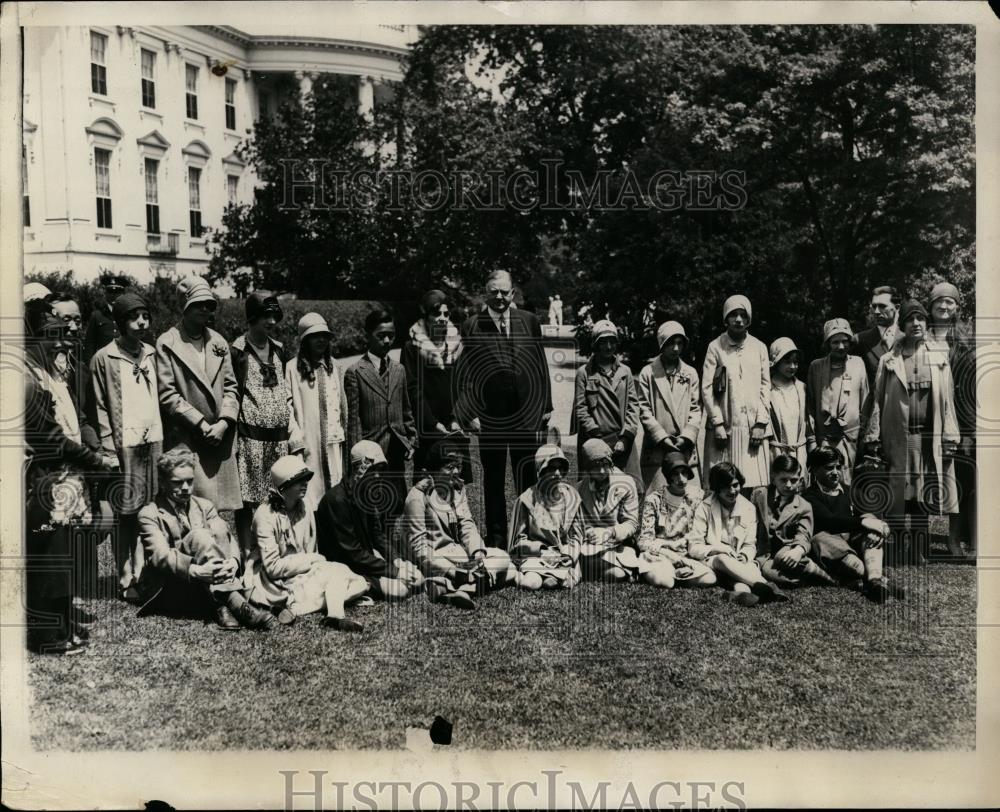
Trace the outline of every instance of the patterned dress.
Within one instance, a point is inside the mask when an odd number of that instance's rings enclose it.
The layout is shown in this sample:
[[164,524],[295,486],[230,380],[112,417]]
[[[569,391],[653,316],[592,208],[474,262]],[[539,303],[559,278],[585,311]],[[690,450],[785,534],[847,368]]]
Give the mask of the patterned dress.
[[289,396],[286,380],[279,366],[275,366],[278,359],[273,348],[269,348],[269,363],[273,366],[266,385],[263,367],[257,354],[248,346],[247,378],[238,421],[237,460],[243,502],[257,504],[266,501],[270,484],[270,469],[277,459],[289,453],[287,440],[266,439],[267,434],[278,428],[287,433],[290,419]]

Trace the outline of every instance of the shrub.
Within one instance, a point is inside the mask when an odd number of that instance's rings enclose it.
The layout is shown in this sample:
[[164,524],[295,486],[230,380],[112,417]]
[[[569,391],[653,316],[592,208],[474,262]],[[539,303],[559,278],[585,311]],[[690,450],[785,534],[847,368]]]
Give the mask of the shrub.
[[[278,326],[276,337],[293,352],[297,350],[297,322],[307,312],[318,312],[325,318],[333,334],[332,349],[334,356],[342,357],[361,353],[365,346],[363,324],[365,315],[383,303],[365,300],[292,300],[282,301],[284,317]],[[150,308],[152,337],[160,335],[179,321],[183,306],[183,298],[174,279],[159,276],[151,283],[141,284],[131,277],[131,288],[145,299]],[[96,306],[104,299],[103,291],[97,280],[84,284],[75,280],[72,271],[26,274],[25,281],[40,282],[55,293],[69,293],[79,302],[85,325]],[[245,331],[245,299],[221,299],[213,327],[230,342]],[[390,304],[390,311],[398,314],[397,325],[398,344],[404,340],[409,327],[408,314]]]

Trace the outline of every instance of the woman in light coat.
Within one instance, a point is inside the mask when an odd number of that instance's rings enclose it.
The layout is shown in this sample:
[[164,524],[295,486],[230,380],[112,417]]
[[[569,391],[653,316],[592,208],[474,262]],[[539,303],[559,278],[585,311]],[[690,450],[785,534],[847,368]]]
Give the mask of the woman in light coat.
[[638,487],[642,488],[642,478],[635,441],[639,426],[639,406],[633,374],[629,367],[618,360],[618,331],[613,323],[605,319],[594,324],[592,336],[593,354],[588,363],[576,371],[574,407],[571,417],[570,433],[577,435],[578,455],[587,439],[601,439],[611,447],[615,465],[634,478]]
[[763,343],[747,333],[752,317],[751,303],[744,295],[733,295],[724,302],[723,313],[726,331],[709,344],[704,364],[702,378],[702,394],[708,421],[706,432],[704,463],[707,472],[718,462],[731,462],[743,473],[747,489],[768,484],[769,480],[770,391],[769,362],[767,349]]
[[660,325],[656,336],[660,354],[641,370],[636,386],[641,424],[644,430],[640,463],[645,487],[649,489],[660,470],[666,453],[677,452],[683,454],[694,476],[694,487],[700,488],[698,439],[703,420],[698,372],[680,358],[689,344],[683,325],[672,320]]
[[291,413],[289,448],[292,453],[302,453],[306,463],[315,476],[309,482],[305,498],[310,511],[315,511],[326,492],[341,481],[344,473],[343,454],[348,407],[341,374],[330,352],[331,333],[325,320],[317,313],[307,313],[299,320],[298,328],[300,345],[297,355],[286,363],[285,376],[290,395]]
[[958,512],[959,497],[953,462],[961,437],[957,421],[952,373],[946,354],[929,351],[925,344],[927,314],[921,303],[910,301],[901,306],[899,322],[904,335],[879,361],[865,438],[868,443],[880,443],[881,453],[888,464],[891,502],[888,512],[897,522],[905,517],[910,529],[910,552],[916,560],[927,557],[929,543],[928,515]]
[[90,362],[90,388],[89,407],[92,411],[91,423],[96,425],[103,454],[117,459],[122,473],[121,483],[107,491],[118,527],[113,536],[120,586],[124,597],[138,598],[137,586],[144,560],[139,534],[138,514],[143,507],[154,500],[158,490],[158,463],[164,435],[161,421],[155,348],[141,340],[150,325],[150,315],[146,303],[137,294],[125,293],[115,299],[112,310],[119,335],[96,352]]
[[[369,589],[368,582],[344,564],[327,560],[317,549],[316,528],[313,510],[304,503],[307,483],[315,476],[298,455],[288,455],[276,461],[271,469],[272,491],[267,502],[260,505],[253,518],[252,531],[253,546],[250,558],[253,577],[252,601],[269,607],[286,609],[295,617],[325,610],[324,625],[335,630],[361,632],[362,625],[346,618],[345,604],[364,595]],[[287,624],[293,620],[279,615],[279,620]]]
[[510,556],[520,573],[519,585],[528,589],[551,588],[571,588],[581,581],[580,554],[585,537],[585,528],[579,493],[565,480],[570,467],[559,445],[543,445],[536,453],[534,459],[538,482],[519,496],[515,503],[510,523]]
[[219,510],[238,510],[243,504],[234,446],[239,409],[238,388],[228,344],[222,336],[207,325],[218,307],[215,297],[205,280],[190,278],[181,281],[178,286],[186,301],[181,322],[161,335],[156,341],[159,400],[165,428],[164,451],[184,442],[196,455],[194,495],[210,500]]

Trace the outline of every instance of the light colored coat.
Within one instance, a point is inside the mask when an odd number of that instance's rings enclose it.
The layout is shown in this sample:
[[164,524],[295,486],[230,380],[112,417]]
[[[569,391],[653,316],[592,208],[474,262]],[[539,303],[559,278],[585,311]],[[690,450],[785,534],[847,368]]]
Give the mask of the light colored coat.
[[[315,474],[308,484],[305,500],[312,510],[316,510],[326,491],[340,482],[344,471],[343,456],[348,410],[348,403],[340,372],[335,362],[327,376],[327,398],[326,411],[328,423],[326,454],[321,447],[322,437],[319,421],[320,409],[318,379],[311,381],[301,375],[297,367],[297,358],[293,357],[286,363],[284,371],[290,406],[289,451],[295,453],[304,449],[306,463]],[[325,471],[319,469],[325,458]]]
[[[841,381],[842,391],[840,401],[838,418],[844,423],[843,436],[836,445],[844,459],[842,474],[844,484],[849,485],[852,480],[852,474],[855,464],[862,417],[869,395],[868,377],[864,362],[860,357],[848,355]],[[826,438],[826,416],[823,410],[823,394],[832,381],[829,355],[812,361],[807,374],[807,388],[806,407],[809,426],[808,437],[810,449],[823,443]]]
[[[703,368],[701,387],[706,416],[705,451],[705,480],[713,464],[723,461],[733,462],[745,476],[747,488],[768,484],[770,457],[767,438],[753,453],[749,447],[751,429],[757,424],[765,426],[765,438],[771,435],[769,359],[766,346],[751,335],[747,335],[740,348],[732,342],[727,333],[723,333],[709,344]],[[728,444],[722,451],[716,447],[713,432],[719,424],[726,428],[729,438]],[[714,390],[714,378],[719,367],[725,367],[726,391],[717,396]]]
[[[411,488],[406,498],[403,519],[404,538],[413,560],[426,575],[445,575],[452,565],[448,557],[436,554],[458,544],[470,558],[477,550],[485,550],[485,546],[471,513],[464,488],[454,492],[450,502],[446,502],[433,487],[430,479],[425,478]],[[455,526],[450,525],[452,512],[455,519]]]
[[[909,403],[906,372],[902,352],[902,342],[897,342],[892,349],[881,357],[876,373],[870,413],[866,423],[865,442],[881,441],[881,455],[889,464],[889,479],[892,495],[891,515],[901,515],[904,511],[905,481],[908,471],[907,434]],[[952,459],[943,457],[942,442],[959,443],[960,436],[954,400],[954,384],[947,356],[943,353],[928,352],[926,356],[931,378],[930,406],[933,422],[932,457],[925,460],[924,485],[929,493],[940,493],[940,513],[958,513],[959,493]]]
[[[234,452],[235,426],[239,412],[238,387],[232,364],[229,345],[221,335],[210,328],[206,328],[205,372],[201,370],[198,356],[193,347],[182,339],[179,328],[175,326],[166,331],[156,342],[159,398],[166,431],[164,450],[184,442],[196,453],[194,494],[209,500],[220,510],[243,508],[237,463]],[[210,424],[224,418],[230,425],[221,443],[214,447],[204,443],[198,426],[202,418]]]
[[[140,613],[148,607],[165,586],[167,578],[173,577],[188,581],[191,564],[198,562],[177,547],[186,534],[177,515],[175,508],[163,494],[158,494],[155,500],[142,508],[138,515],[139,535],[144,552],[143,566],[139,572],[139,590],[145,601]],[[193,531],[203,529],[212,532],[216,537],[227,541],[225,546],[226,557],[241,560],[240,550],[227,525],[210,501],[192,495],[188,511],[188,521]]]
[[692,471],[697,472],[699,468],[698,439],[703,423],[699,377],[695,369],[682,361],[671,385],[663,366],[661,359],[657,357],[644,367],[639,374],[636,389],[639,405],[640,421],[644,431],[640,460],[644,482],[647,488],[651,486],[653,477],[659,470],[666,451],[661,443],[668,436],[676,435],[689,439],[695,447],[689,460]]
[[754,561],[757,554],[757,513],[753,504],[743,496],[738,496],[730,515],[733,526],[732,538],[723,520],[721,503],[715,494],[710,494],[696,509],[693,523],[688,539],[688,555],[695,560],[704,560],[716,554],[723,553],[730,554],[738,558],[742,556],[748,563]]
[[794,434],[786,433],[784,423],[781,419],[782,402],[780,397],[775,397],[774,392],[777,388],[772,385],[772,391],[770,407],[770,414],[773,436],[771,440],[770,451],[772,460],[780,454],[790,454],[800,462],[802,480],[807,481],[808,472],[806,463],[809,443],[809,427],[806,408],[806,385],[796,379],[793,384],[797,397],[799,410],[797,423],[794,430]]
[[[96,424],[102,451],[106,454],[117,454],[123,447],[121,361],[133,363],[132,359],[120,351],[116,342],[112,341],[99,350],[91,360],[90,369],[91,392],[89,402],[93,412],[93,419]],[[152,372],[151,386],[155,389],[158,384],[154,347],[143,343],[140,364]],[[151,417],[155,426],[151,431],[150,443],[163,439],[157,392],[153,392],[151,399]]]

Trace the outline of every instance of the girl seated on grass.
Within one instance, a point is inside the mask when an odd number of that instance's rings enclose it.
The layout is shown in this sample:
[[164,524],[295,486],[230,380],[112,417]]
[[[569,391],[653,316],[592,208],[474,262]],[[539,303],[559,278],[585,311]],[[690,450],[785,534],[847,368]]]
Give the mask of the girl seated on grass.
[[764,578],[755,560],[757,549],[757,518],[755,508],[740,492],[746,481],[739,469],[730,462],[720,462],[710,469],[708,480],[710,495],[697,507],[689,541],[689,556],[708,565],[723,584],[733,586],[724,596],[742,606],[753,606],[760,601],[766,602],[787,601],[789,596]]
[[689,556],[689,540],[696,512],[702,496],[700,489],[689,493],[688,487],[695,474],[681,452],[669,452],[664,457],[661,469],[665,482],[660,488],[652,491],[645,497],[642,510],[641,527],[637,541],[642,579],[654,585],[669,588],[675,585],[690,586],[711,586],[717,583],[716,575],[708,565]]
[[345,603],[363,596],[369,589],[367,581],[344,564],[330,561],[318,552],[314,512],[304,502],[309,480],[315,475],[299,455],[287,455],[278,459],[270,469],[272,485],[268,501],[261,504],[254,514],[251,530],[252,543],[251,562],[255,573],[251,601],[275,608],[281,607],[277,620],[288,626],[296,617],[326,609],[324,625],[335,630],[358,632],[363,630],[362,625],[346,618]]
[[510,554],[520,573],[519,585],[526,589],[554,588],[571,588],[581,580],[580,551],[585,538],[585,528],[579,494],[565,479],[569,469],[568,461],[558,445],[547,444],[538,449],[534,459],[538,483],[524,492],[516,499],[510,524]]

